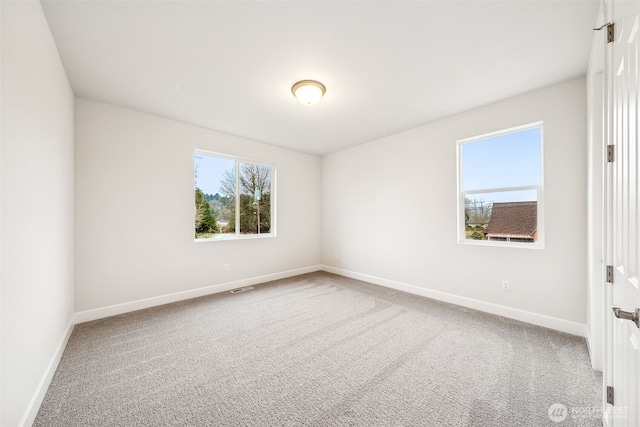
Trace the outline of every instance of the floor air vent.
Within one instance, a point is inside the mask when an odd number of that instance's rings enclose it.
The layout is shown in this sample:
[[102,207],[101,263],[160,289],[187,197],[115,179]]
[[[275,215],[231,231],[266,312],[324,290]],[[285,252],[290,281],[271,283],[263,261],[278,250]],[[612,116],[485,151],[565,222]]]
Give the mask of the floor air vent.
[[230,293],[240,293],[255,289],[252,287],[243,287],[241,288],[235,289],[230,291]]

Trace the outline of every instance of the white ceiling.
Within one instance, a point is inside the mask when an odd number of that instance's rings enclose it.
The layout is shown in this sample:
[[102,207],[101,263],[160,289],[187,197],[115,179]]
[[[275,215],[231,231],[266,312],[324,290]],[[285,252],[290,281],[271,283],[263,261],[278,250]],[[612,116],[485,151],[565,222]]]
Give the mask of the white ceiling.
[[[75,95],[103,101],[304,152],[321,155],[390,135],[443,117],[564,80],[585,75],[598,5],[597,1],[578,0],[436,1],[83,1],[43,1],[43,7]],[[291,85],[302,79],[318,79],[328,88],[325,97],[315,106],[303,106],[290,94]]]

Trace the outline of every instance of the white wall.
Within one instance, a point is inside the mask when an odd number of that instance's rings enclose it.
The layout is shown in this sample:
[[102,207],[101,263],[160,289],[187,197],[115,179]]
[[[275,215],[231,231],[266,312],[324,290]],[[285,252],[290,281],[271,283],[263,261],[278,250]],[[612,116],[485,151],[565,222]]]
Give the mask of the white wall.
[[[76,311],[81,312],[221,284],[317,266],[320,262],[320,158],[254,141],[90,100],[76,98]],[[275,165],[277,170],[277,237],[231,241],[193,242],[193,156],[195,148],[247,158]],[[223,264],[229,264],[230,272],[223,272]]]
[[73,112],[74,98],[39,1],[8,2],[2,1],[0,6],[2,10],[2,65],[1,226],[2,231],[1,254],[2,283],[1,320],[2,329],[1,384],[2,389],[1,426],[28,424],[38,406],[57,362],[56,358],[67,337],[73,312],[73,221],[74,215]]
[[[324,157],[322,162],[323,234],[323,263],[334,271],[371,279],[378,282],[550,326],[559,327],[574,333],[583,333],[586,320],[586,109],[585,80],[580,78],[510,99]],[[456,140],[534,122],[544,120],[544,157],[546,248],[541,250],[474,246],[458,244],[456,232]],[[501,290],[501,279],[511,280],[512,290],[507,292]]]

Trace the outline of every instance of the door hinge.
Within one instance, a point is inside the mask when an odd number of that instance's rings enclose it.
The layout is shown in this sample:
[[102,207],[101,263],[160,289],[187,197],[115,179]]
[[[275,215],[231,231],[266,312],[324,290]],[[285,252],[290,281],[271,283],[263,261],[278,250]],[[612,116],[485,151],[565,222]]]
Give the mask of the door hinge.
[[615,34],[614,35],[615,29],[615,24],[613,23],[608,23],[607,26],[607,43],[611,43],[614,42]]
[[607,386],[606,391],[606,399],[608,404],[614,405],[614,390],[612,386]]
[[614,161],[614,145],[607,145],[606,150],[606,154],[607,162],[609,163]]
[[614,273],[613,266],[611,265],[607,265],[606,268],[606,282],[609,283],[613,284],[614,277]]

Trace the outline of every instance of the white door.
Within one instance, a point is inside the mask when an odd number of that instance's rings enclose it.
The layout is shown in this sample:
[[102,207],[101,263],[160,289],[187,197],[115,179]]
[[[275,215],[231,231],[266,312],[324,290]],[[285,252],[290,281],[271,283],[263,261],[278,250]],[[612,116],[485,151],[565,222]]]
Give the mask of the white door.
[[[640,213],[638,147],[640,99],[638,91],[640,74],[639,27],[640,1],[614,0],[607,4],[609,22],[614,22],[614,41],[606,46],[607,60],[606,66],[609,113],[607,126],[609,142],[613,147],[614,160],[608,164],[606,189],[607,195],[606,243],[607,264],[612,266],[613,284],[608,284],[607,303],[609,307],[606,323],[605,337],[606,343],[606,360],[604,369],[605,397],[606,401],[606,386],[613,386],[613,404],[604,404],[604,423],[609,426],[640,426],[640,330],[632,318],[638,314],[637,309],[640,305],[639,272]],[[620,308],[614,313],[613,307]]]

